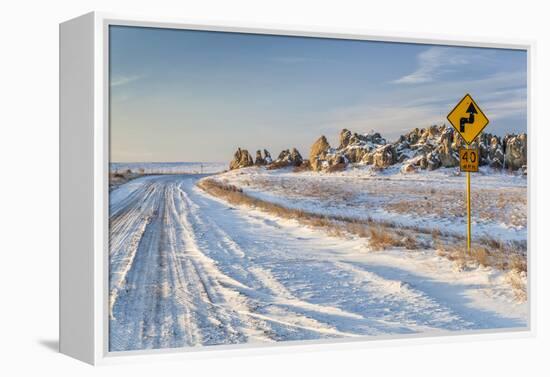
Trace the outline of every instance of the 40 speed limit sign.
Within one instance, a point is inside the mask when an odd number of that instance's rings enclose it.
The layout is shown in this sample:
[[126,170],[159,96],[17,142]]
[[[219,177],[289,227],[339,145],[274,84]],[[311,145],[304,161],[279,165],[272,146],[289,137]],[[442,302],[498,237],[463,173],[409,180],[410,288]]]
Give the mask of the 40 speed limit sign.
[[478,172],[479,160],[479,154],[477,149],[462,148],[459,150],[460,164],[460,170],[464,172]]

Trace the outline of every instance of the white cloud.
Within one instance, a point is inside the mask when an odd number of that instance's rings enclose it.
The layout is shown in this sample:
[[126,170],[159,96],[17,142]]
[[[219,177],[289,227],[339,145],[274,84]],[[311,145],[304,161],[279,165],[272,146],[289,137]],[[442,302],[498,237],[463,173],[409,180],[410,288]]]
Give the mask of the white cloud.
[[417,56],[418,68],[413,72],[398,79],[393,81],[393,83],[400,84],[413,84],[426,83],[435,81],[444,74],[454,72],[461,67],[472,63],[473,59],[478,61],[484,57],[479,55],[475,56],[470,52],[466,50],[460,50],[456,48],[434,46],[422,52]]
[[325,115],[325,126],[329,134],[336,134],[341,128],[347,128],[356,132],[367,132],[372,129],[376,130],[386,137],[391,140],[415,127],[423,128],[435,124],[448,124],[446,117],[448,113],[467,91],[472,95],[491,121],[491,126],[487,131],[494,133],[505,133],[510,123],[502,123],[509,118],[524,116],[527,108],[526,87],[526,72],[499,72],[478,79],[460,80],[443,82],[439,81],[428,82],[422,87],[410,85],[391,90],[366,99],[356,104],[329,110]]
[[141,75],[135,75],[131,76],[119,76],[111,78],[110,82],[110,86],[113,87],[125,85],[143,78],[143,76]]

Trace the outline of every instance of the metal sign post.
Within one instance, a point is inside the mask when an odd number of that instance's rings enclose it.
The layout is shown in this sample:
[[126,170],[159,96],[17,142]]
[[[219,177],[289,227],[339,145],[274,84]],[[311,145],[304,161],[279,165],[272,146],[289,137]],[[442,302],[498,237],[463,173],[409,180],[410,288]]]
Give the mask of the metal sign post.
[[466,172],[467,176],[467,192],[466,196],[467,196],[466,200],[467,212],[467,250],[469,255],[471,255],[471,205],[470,186],[470,171]]
[[459,151],[460,167],[461,171],[466,172],[467,181],[466,188],[466,196],[467,218],[467,248],[468,254],[471,254],[471,177],[470,173],[478,171],[479,158],[479,154],[477,149],[469,148],[461,148]]
[[467,229],[467,251],[470,256],[471,254],[471,172],[478,172],[479,156],[478,150],[470,147],[471,144],[488,124],[489,120],[477,105],[470,95],[466,94],[463,98],[448,115],[447,118],[466,144],[468,148],[463,148],[459,150],[459,163],[461,171],[466,172],[466,195]]

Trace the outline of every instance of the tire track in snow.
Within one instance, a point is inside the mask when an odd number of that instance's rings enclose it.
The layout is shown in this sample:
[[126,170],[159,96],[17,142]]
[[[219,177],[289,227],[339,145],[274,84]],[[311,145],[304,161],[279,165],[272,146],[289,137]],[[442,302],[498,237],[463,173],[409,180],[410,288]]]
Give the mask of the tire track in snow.
[[[296,310],[292,310],[292,307],[302,308],[306,307],[310,310],[316,310],[336,312],[340,315],[361,318],[361,316],[350,313],[346,313],[336,308],[328,307],[321,307],[302,301],[295,297],[288,299],[289,294],[278,286],[279,290],[272,288],[278,285],[268,271],[257,265],[253,265],[246,259],[242,259],[246,254],[236,241],[231,238],[225,231],[209,218],[202,218],[197,204],[191,200],[186,192],[182,189],[181,193],[186,205],[186,213],[189,218],[184,220],[185,228],[194,229],[191,236],[197,243],[195,234],[203,235],[201,245],[203,249],[211,251],[221,246],[220,255],[224,255],[225,250],[224,246],[231,249],[238,260],[229,260],[233,271],[236,266],[244,265],[246,269],[239,268],[236,276],[230,277],[222,272],[215,266],[220,259],[215,262],[201,252],[201,247],[197,246],[195,250],[209,265],[210,274],[207,279],[215,277],[215,281],[220,282],[216,291],[223,293],[229,288],[230,295],[238,294],[246,296],[246,300],[240,300],[236,313],[242,314],[244,322],[252,322],[246,329],[246,333],[263,333],[267,336],[276,340],[281,340],[278,336],[271,335],[280,330],[281,326],[286,327],[286,331],[295,332],[306,331],[299,336],[307,338],[313,338],[322,337],[328,334],[335,336],[354,336],[352,334],[339,331],[326,322],[321,322]],[[281,319],[281,313],[277,317],[258,313],[256,308],[260,306],[277,306],[285,318]],[[260,286],[269,293],[259,293],[255,291]],[[215,234],[208,237],[203,237],[210,232]],[[273,329],[273,324],[277,324],[277,329]],[[208,232],[201,228],[207,226]],[[253,282],[254,290],[249,286]],[[264,320],[258,324],[257,319]],[[246,272],[245,276],[241,275],[244,270]]]
[[[119,195],[110,207],[110,288],[111,294],[110,351],[219,344],[326,338],[478,328],[479,322],[466,320],[461,315],[466,312],[468,319],[477,319],[481,314],[461,304],[458,315],[451,302],[443,303],[424,289],[422,280],[417,277],[414,286],[403,282],[405,272],[380,269],[354,262],[348,248],[352,243],[327,237],[316,231],[283,222],[255,211],[236,209],[199,191],[194,185],[198,178],[190,176],[158,176],[137,182],[127,196]],[[460,288],[453,288],[457,296],[461,294]]]
[[[485,304],[479,305],[484,298],[473,298],[481,295],[486,296],[484,290],[495,292],[506,287],[496,287],[488,281],[484,272],[475,270],[470,273],[454,274],[450,261],[426,260],[422,253],[410,252],[401,255],[398,259],[385,257],[386,263],[380,266],[377,256],[385,253],[367,254],[362,241],[343,240],[339,238],[328,237],[322,232],[305,228],[296,222],[281,220],[261,212],[246,208],[241,210],[235,209],[236,214],[233,218],[247,219],[236,228],[257,228],[255,237],[261,237],[270,254],[280,250],[275,261],[264,265],[273,272],[273,276],[294,294],[309,302],[337,307],[347,312],[361,314],[366,319],[355,322],[348,320],[339,321],[338,329],[367,335],[495,328],[512,328],[525,326],[525,320],[517,317],[523,310],[514,303],[493,295]],[[229,207],[224,201],[194,189],[198,196],[203,196]],[[270,244],[266,234],[274,234],[274,242]],[[246,245],[248,252],[255,250],[253,246]],[[377,262],[371,267],[366,260]],[[293,268],[294,263],[298,263],[303,267]],[[331,324],[339,319],[329,318]],[[219,221],[226,228],[228,223]],[[224,219],[210,216],[218,221]],[[312,312],[314,316],[324,314]],[[417,254],[419,259],[410,258]],[[315,272],[308,275],[308,269]]]

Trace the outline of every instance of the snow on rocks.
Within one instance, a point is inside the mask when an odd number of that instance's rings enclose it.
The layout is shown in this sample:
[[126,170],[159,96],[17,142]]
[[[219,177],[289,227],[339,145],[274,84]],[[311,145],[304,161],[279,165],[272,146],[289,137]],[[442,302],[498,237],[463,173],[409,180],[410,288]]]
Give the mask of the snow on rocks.
[[[303,165],[316,172],[330,172],[341,171],[352,165],[367,165],[379,170],[383,170],[395,165],[400,165],[401,171],[405,173],[415,172],[419,169],[426,170],[435,170],[441,168],[453,168],[459,166],[459,149],[465,145],[458,133],[453,128],[442,125],[434,125],[423,129],[416,128],[407,133],[402,135],[394,142],[390,143],[378,133],[373,131],[366,134],[355,133],[343,128],[339,135],[339,147],[332,147],[324,135],[318,138],[311,147],[308,162],[304,161],[296,149],[282,151],[278,158],[270,168],[276,168]],[[527,170],[527,135],[523,133],[518,135],[507,135],[502,138],[488,133],[482,133],[476,139],[471,146],[480,150],[480,166],[487,166],[497,169],[505,168],[514,171],[520,170],[524,174]],[[257,151],[256,165],[270,165]],[[248,162],[234,164],[237,168],[249,166]]]
[[254,165],[254,161],[251,156],[249,152],[245,149],[238,148],[234,155],[233,159],[230,163],[229,168],[232,170],[236,169],[250,166]]

